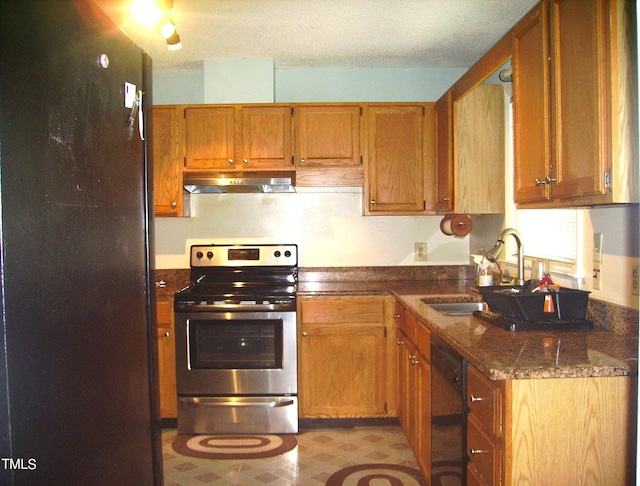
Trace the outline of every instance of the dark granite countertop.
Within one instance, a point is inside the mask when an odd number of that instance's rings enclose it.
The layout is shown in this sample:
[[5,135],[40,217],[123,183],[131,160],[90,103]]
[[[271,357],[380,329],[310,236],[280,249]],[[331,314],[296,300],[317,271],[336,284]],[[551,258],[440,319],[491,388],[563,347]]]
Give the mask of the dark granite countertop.
[[439,267],[426,274],[421,274],[422,269],[351,269],[347,272],[317,270],[303,274],[299,282],[298,296],[383,295],[392,294],[402,301],[428,328],[456,350],[491,380],[558,378],[569,378],[593,376],[616,376],[633,375],[637,373],[638,344],[637,329],[629,331],[629,326],[619,323],[628,321],[630,316],[618,316],[620,309],[613,305],[594,300],[590,301],[589,318],[599,322],[593,331],[556,332],[530,331],[510,332],[475,317],[445,316],[435,311],[421,300],[426,297],[430,302],[471,301],[482,300],[474,289],[474,282],[464,270],[458,273],[455,267]]
[[329,281],[299,282],[297,296],[302,297],[308,296],[375,295],[385,295],[393,293],[400,294],[414,294],[418,293],[424,295],[441,294],[465,296],[469,294],[471,281],[462,280],[415,280],[403,281],[387,280],[383,281],[377,280],[358,281],[347,280],[343,281]]
[[[396,294],[397,298],[431,330],[467,359],[488,378],[495,380],[586,377],[601,376],[621,376],[637,374],[638,341],[636,337],[623,335],[612,331],[597,328],[591,331],[531,331],[511,332],[474,317],[448,316],[438,313],[422,301],[424,294],[414,295]],[[457,296],[434,295],[428,298],[432,302],[463,300]],[[474,295],[469,295],[468,300],[475,300]]]
[[[524,331],[520,332],[507,331],[474,317],[445,316],[435,311],[421,300],[427,296],[431,302],[481,300],[479,295],[473,292],[473,272],[469,266],[435,266],[431,267],[364,267],[299,269],[298,297],[357,295],[395,295],[431,330],[466,358],[491,380],[543,378],[563,378],[597,376],[623,376],[637,373],[638,351],[637,311],[590,299],[587,317],[598,323],[594,331],[554,332]],[[168,286],[158,289],[158,295],[168,298],[177,290],[188,283],[189,270],[166,270],[157,272],[157,280],[164,279]]]

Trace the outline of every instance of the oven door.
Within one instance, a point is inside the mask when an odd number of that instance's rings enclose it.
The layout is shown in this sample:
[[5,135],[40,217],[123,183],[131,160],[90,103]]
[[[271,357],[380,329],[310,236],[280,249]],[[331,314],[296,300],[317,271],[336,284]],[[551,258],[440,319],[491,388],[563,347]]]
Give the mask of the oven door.
[[194,397],[248,395],[297,395],[296,311],[227,312],[223,311],[206,311],[202,312],[176,312],[176,367],[178,395]]

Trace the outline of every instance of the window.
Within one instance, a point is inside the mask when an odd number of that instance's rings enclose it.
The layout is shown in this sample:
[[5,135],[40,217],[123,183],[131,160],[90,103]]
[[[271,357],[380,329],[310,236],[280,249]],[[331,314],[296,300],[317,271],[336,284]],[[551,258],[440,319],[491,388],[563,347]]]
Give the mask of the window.
[[523,242],[526,242],[525,249],[526,256],[547,259],[571,265],[575,264],[577,257],[577,211],[573,209],[564,209],[542,210],[532,209],[528,210],[515,210],[515,226],[522,236]]
[[[515,203],[506,202],[505,226],[516,228],[522,236],[525,257],[548,259],[552,262],[552,270],[556,272],[574,276],[579,273],[580,251],[578,237],[581,228],[582,220],[581,211],[574,209],[516,209]],[[514,165],[513,140],[513,106],[509,104],[508,114],[509,120],[508,126],[511,134],[507,139],[511,141],[506,148],[508,157],[511,161],[507,165],[507,180],[513,180]],[[505,242],[506,249],[503,256],[507,261],[515,262],[516,247],[513,238]],[[506,201],[513,201],[513,184],[507,184],[507,196]]]

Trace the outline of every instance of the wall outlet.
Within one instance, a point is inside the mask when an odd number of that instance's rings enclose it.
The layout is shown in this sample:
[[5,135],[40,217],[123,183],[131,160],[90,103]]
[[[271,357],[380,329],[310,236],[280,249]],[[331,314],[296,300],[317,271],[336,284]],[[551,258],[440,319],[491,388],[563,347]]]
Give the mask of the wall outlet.
[[427,243],[425,242],[416,242],[415,244],[414,255],[415,261],[427,261]]
[[594,233],[593,252],[593,261],[596,262],[602,263],[603,247],[602,249],[603,241],[603,233]]
[[635,264],[632,268],[631,290],[631,294],[636,296],[640,295],[640,283],[639,266]]
[[601,271],[601,263],[599,262],[594,261],[593,264],[593,289],[597,290],[601,290],[601,282],[602,278]]

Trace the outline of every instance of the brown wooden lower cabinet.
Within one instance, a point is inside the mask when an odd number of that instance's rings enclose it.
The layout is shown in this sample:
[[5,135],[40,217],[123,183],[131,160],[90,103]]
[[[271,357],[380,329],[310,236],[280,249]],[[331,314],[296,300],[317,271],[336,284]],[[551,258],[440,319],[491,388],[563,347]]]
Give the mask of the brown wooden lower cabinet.
[[[467,485],[513,486],[522,484],[560,486],[579,484],[622,486],[634,483],[635,474],[637,395],[637,376],[547,378],[495,381],[489,379],[473,365],[469,364],[466,402],[468,407],[466,452],[469,459],[467,467]],[[432,382],[434,373],[429,362],[430,332],[428,325],[415,317],[411,310],[397,301],[394,314],[397,329],[395,334],[398,417],[427,482],[430,478],[431,415],[438,415],[439,409],[431,409]]]
[[397,303],[396,312],[396,343],[398,348],[397,363],[398,389],[398,414],[401,425],[407,437],[424,477],[429,480],[431,476],[431,375],[430,352],[430,331],[418,321],[410,312]]
[[340,296],[336,297],[300,297],[298,310],[299,330],[298,341],[300,418],[360,418],[396,416],[395,400],[395,343],[391,331],[393,324],[393,298],[381,296]]
[[468,467],[468,484],[506,485],[527,484],[563,485],[572,484],[601,484],[622,486],[632,484],[635,470],[635,396],[637,392],[635,379],[631,377],[594,377],[531,379],[503,381],[490,381],[472,366],[468,367],[467,404],[469,408],[467,450],[470,461]]
[[161,418],[177,418],[177,395],[176,382],[174,321],[171,301],[167,300],[158,300],[156,305],[157,313],[158,363],[159,367],[160,402]]

